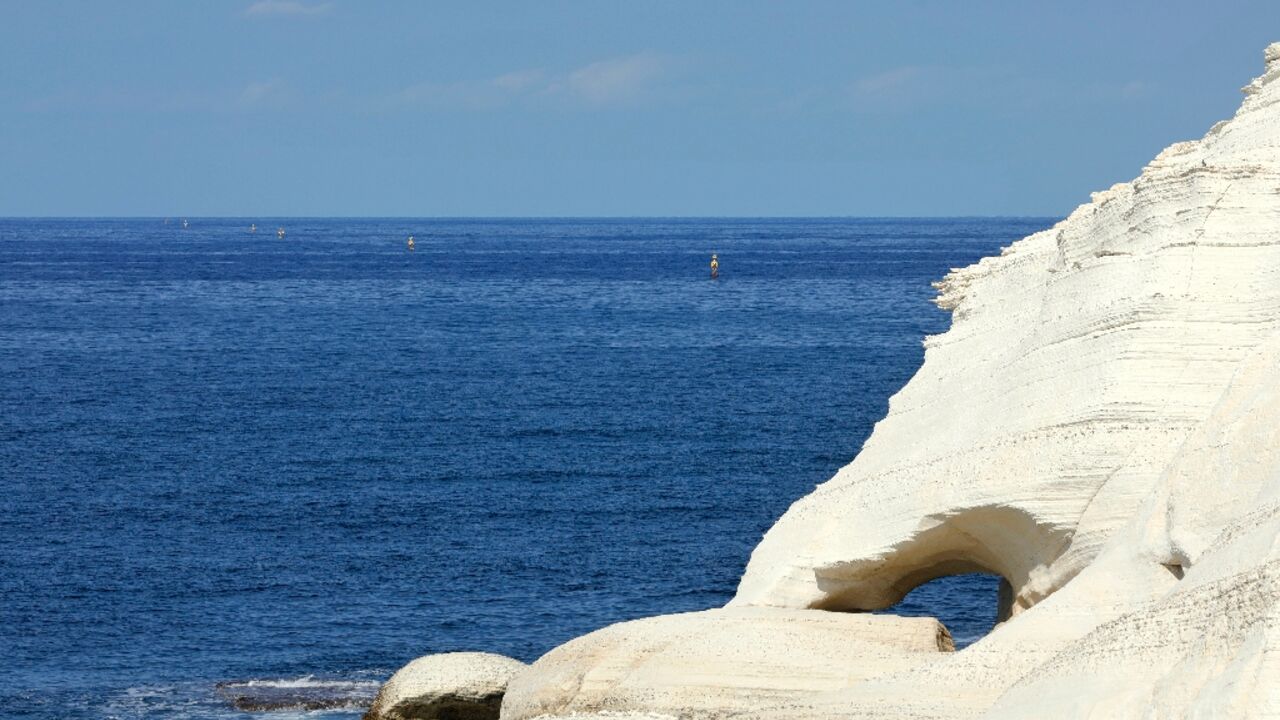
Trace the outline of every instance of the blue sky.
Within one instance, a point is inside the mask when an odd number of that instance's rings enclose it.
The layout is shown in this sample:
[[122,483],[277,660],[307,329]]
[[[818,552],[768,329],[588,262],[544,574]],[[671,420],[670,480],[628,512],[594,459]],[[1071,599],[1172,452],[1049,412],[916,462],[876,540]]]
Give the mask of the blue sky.
[[0,215],[448,216],[843,215],[1063,215],[1096,190],[1130,178],[1167,143],[1197,137],[1239,105],[1239,87],[1261,72],[1264,45],[1280,39],[1280,1],[1260,2],[698,2],[380,2],[348,0],[266,0],[77,2],[0,0]]

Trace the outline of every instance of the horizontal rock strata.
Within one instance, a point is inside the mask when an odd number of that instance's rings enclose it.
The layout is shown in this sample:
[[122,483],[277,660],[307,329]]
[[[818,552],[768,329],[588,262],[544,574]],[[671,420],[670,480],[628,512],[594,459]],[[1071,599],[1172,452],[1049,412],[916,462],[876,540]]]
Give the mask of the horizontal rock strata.
[[[504,717],[646,711],[675,716],[769,718],[1280,717],[1280,280],[1280,43],[1267,48],[1265,73],[1247,86],[1240,111],[1198,141],[1174,144],[1131,181],[1098,193],[1066,219],[938,282],[938,305],[953,312],[952,328],[927,340],[924,365],[898,394],[854,461],[788,510],[757,548],[727,610],[652,619],[608,628],[555,649],[515,682]],[[888,607],[929,579],[974,570],[1002,576],[1001,625],[961,653],[927,651],[921,627],[905,628],[910,647],[895,646],[881,618],[820,630],[831,616]],[[799,628],[784,642],[769,634],[788,612]]]
[[765,608],[715,610],[659,617],[617,624],[572,641],[545,655],[512,682],[504,701],[502,717],[510,720],[601,711],[652,712],[682,717],[716,717],[766,704],[783,703],[817,693],[845,688],[878,674],[906,670],[951,652],[954,646],[947,630],[934,619]]

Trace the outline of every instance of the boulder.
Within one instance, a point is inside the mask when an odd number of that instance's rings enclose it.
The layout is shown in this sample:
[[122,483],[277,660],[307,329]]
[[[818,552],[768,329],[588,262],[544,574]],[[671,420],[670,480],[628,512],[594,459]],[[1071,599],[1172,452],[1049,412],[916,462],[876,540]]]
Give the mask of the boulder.
[[511,679],[527,667],[520,661],[496,654],[473,652],[459,652],[424,656],[414,660],[396,672],[380,689],[363,720],[494,720],[498,718],[504,694]]

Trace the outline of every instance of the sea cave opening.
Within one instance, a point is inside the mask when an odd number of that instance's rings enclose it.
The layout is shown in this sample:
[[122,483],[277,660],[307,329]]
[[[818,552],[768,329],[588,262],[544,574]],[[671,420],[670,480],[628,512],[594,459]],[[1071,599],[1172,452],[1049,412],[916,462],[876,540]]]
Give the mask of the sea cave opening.
[[879,614],[889,614],[913,617],[935,617],[950,631],[957,650],[967,647],[987,635],[1002,618],[1000,608],[1008,606],[1007,598],[1001,599],[1001,585],[1008,586],[999,575],[976,572],[939,577],[915,587],[895,605],[875,612]]

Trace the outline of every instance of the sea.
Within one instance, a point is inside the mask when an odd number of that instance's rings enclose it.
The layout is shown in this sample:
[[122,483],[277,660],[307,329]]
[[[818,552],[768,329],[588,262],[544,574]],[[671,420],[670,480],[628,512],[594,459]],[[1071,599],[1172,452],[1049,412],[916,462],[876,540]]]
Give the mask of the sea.
[[[622,620],[719,606],[730,599],[754,545],[788,506],[849,462],[923,358],[922,338],[948,329],[950,316],[932,305],[932,282],[1056,221],[1052,218],[572,219],[173,218],[0,220],[0,717],[80,719],[357,718],[381,681],[417,655],[462,650],[491,651],[530,661],[571,638]],[[891,613],[940,616],[962,647],[988,632],[995,619],[996,579],[976,574],[938,580],[916,589]],[[250,715],[234,708],[236,698],[296,696],[295,707]],[[719,278],[708,276],[711,254],[719,256]]]

